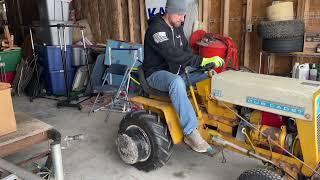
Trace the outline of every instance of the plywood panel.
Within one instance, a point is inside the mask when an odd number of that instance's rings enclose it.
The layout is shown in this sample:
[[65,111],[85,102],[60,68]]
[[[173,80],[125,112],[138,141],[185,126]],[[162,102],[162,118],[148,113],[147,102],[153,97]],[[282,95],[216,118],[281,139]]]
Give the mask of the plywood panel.
[[96,41],[100,42],[102,41],[101,37],[100,22],[100,14],[98,0],[92,0],[90,1],[92,2],[88,3],[89,7],[90,20],[91,24],[91,29],[93,34]]
[[100,0],[98,1],[99,7],[98,6],[100,14],[99,18],[100,30],[101,31],[100,40],[99,42],[101,43],[105,43],[108,37],[110,37],[110,33],[109,33],[107,25],[109,20],[108,18],[107,18],[109,14],[108,14],[106,10],[107,8],[107,2],[104,0]]
[[[209,27],[209,31],[213,33],[219,33],[223,31],[220,31],[220,28],[223,27],[223,23],[221,13],[224,13],[222,12],[221,11],[221,6],[222,4],[220,0],[215,0],[215,3],[211,2],[211,8],[209,18],[210,16]],[[201,13],[200,11],[199,13]]]
[[128,10],[128,4],[127,0],[120,0],[121,2],[122,11],[123,13],[122,12],[123,17],[122,18],[123,22],[124,34],[124,41],[130,42],[128,41],[130,41],[129,34],[129,17],[127,8]]
[[140,26],[141,28],[140,19],[140,5],[139,0],[133,0],[133,26],[134,34],[133,32],[134,36],[134,42],[141,42],[141,33]]
[[[119,25],[116,17],[119,13],[116,11],[121,11],[121,18],[123,29],[123,36],[122,40],[129,41],[129,31],[130,27],[129,25],[128,4],[128,0],[119,0],[120,4],[120,8],[117,8],[117,0],[91,0],[93,1],[85,0],[76,0],[75,3],[76,14],[77,20],[79,17],[87,19],[91,26],[97,26],[92,28],[95,35],[101,43],[105,43],[106,38],[121,39],[118,31]],[[243,49],[243,33],[245,32],[244,19],[246,4],[246,0],[230,0],[230,9],[229,34],[238,45],[240,61],[243,65],[243,57],[240,50]],[[223,21],[223,6],[224,0],[209,0],[210,4],[209,9],[209,32],[216,33],[222,33]],[[134,41],[137,42],[141,42],[141,22],[144,22],[147,28],[146,20],[141,21],[140,16],[141,11],[145,11],[145,7],[141,8],[138,0],[132,0],[132,17],[133,21],[132,25]],[[250,57],[249,57],[251,68],[257,70],[259,65],[259,58],[262,45],[262,41],[258,36],[255,29],[250,35]],[[266,19],[266,7],[272,4],[272,0],[253,0],[253,9],[252,16],[254,27],[261,21],[262,20]],[[285,72],[291,70],[292,57],[281,57],[275,57],[275,71]],[[310,11],[311,13],[315,12],[319,12],[320,4],[320,0],[311,0]],[[97,2],[98,4],[97,13],[91,10]],[[295,12],[297,8],[297,0],[291,0],[294,4]],[[264,58],[264,65],[267,60]],[[96,14],[98,14],[98,19]]]

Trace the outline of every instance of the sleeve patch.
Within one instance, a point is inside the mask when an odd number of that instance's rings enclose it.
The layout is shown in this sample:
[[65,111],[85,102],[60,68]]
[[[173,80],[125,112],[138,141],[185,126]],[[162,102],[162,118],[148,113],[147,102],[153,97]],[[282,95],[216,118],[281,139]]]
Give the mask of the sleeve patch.
[[159,43],[164,42],[169,40],[166,34],[166,32],[158,32],[154,34],[153,37],[154,41],[157,43]]

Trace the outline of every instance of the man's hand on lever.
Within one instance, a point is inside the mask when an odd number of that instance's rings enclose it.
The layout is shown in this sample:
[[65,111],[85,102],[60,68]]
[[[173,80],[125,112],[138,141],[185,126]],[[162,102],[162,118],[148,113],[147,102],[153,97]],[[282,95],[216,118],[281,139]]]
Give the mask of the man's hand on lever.
[[222,67],[225,63],[225,62],[222,58],[218,56],[213,56],[215,57],[207,58],[203,58],[202,62],[200,66],[206,68],[217,68]]

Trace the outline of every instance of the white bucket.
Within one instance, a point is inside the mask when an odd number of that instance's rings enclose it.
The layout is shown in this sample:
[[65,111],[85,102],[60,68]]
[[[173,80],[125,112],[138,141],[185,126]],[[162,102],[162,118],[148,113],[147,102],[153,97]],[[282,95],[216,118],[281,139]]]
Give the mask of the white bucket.
[[274,3],[274,4],[268,7],[267,8],[267,16],[270,21],[281,21],[290,20],[294,20],[294,13],[293,2],[277,2],[279,3]]

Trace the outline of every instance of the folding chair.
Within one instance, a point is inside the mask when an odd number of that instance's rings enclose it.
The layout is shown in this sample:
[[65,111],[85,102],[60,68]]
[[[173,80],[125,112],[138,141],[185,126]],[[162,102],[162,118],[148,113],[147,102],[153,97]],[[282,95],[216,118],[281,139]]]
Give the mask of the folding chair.
[[[129,69],[127,65],[117,64],[111,64],[106,70],[104,75],[103,76],[104,79],[102,85],[93,87],[93,93],[98,94],[90,111],[90,113],[99,111],[100,110],[105,110],[105,109],[120,112],[118,111],[122,112],[126,110],[128,101],[128,89],[129,73]],[[101,94],[108,95],[112,95],[112,97],[111,102],[106,105],[103,106],[96,109],[95,108],[97,102]],[[110,75],[119,75],[123,76],[120,85],[113,85],[108,81]],[[115,109],[116,107],[121,109]]]

